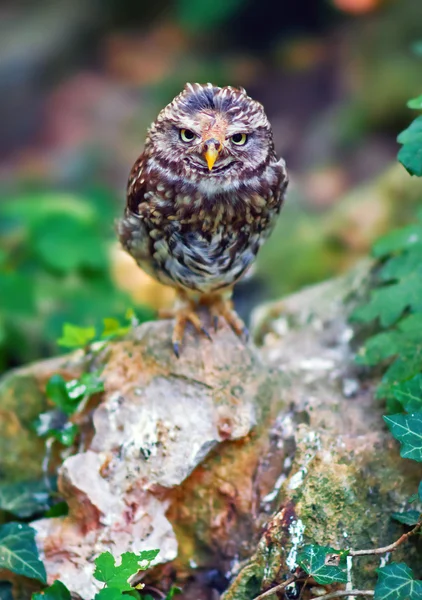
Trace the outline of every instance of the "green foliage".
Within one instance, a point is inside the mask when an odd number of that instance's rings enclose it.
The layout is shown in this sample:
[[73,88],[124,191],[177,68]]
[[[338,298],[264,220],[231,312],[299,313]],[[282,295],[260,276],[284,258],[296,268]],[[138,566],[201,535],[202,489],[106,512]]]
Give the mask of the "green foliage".
[[81,401],[85,398],[94,394],[104,391],[104,385],[100,378],[98,370],[94,372],[86,373],[82,374],[80,378],[66,382],[62,376],[57,374],[53,375],[46,384],[46,393],[49,399],[62,411],[67,415],[71,415],[76,412]]
[[47,396],[58,409],[49,411],[39,415],[33,424],[35,430],[40,437],[53,438],[66,447],[72,446],[79,432],[78,426],[68,420],[69,416],[73,415],[79,408],[82,401],[95,394],[103,391],[104,387],[98,371],[87,373],[83,373],[80,378],[66,382],[62,376],[58,374],[53,375],[46,384],[46,392]]
[[[141,598],[135,588],[129,583],[129,579],[135,575],[141,570],[145,570],[149,568],[153,560],[157,557],[159,550],[149,550],[138,553],[128,552],[121,555],[120,563],[116,565],[116,560],[110,552],[104,552],[95,559],[96,568],[94,572],[94,578],[105,585],[95,596],[94,600],[126,600],[131,596]],[[65,585],[59,581],[55,581],[53,585],[47,588],[40,594],[33,594],[32,600],[70,600],[70,593]],[[180,589],[173,587],[166,596],[166,600],[171,600]]]
[[0,484],[0,510],[7,511],[20,518],[27,518],[50,509],[50,502],[51,488],[45,480],[37,481],[21,482],[9,484]]
[[[377,322],[386,330],[370,337],[358,354],[357,360],[361,364],[371,366],[389,361],[389,365],[383,377],[378,392],[378,396],[396,400],[393,406],[404,401],[403,408],[409,402],[405,397],[410,391],[409,384],[415,392],[418,379],[411,383],[422,371],[422,226],[421,219],[418,223],[390,233],[375,244],[372,254],[383,261],[377,276],[377,281],[367,304],[357,309],[352,316],[353,320],[364,323]],[[413,396],[412,411],[418,406],[417,398]]]
[[65,323],[63,327],[63,334],[57,341],[58,345],[68,348],[77,348],[86,346],[90,342],[95,338],[96,334],[95,327],[79,327],[75,325],[69,323]]
[[400,402],[406,412],[411,413],[418,412],[422,412],[422,374],[417,374],[416,376],[406,381],[396,384],[392,386],[392,391],[397,401]]
[[12,522],[0,527],[0,570],[4,569],[13,573],[41,581],[42,583],[46,583],[46,573],[43,563],[39,560],[37,548],[35,542],[35,531],[29,526],[25,524]]
[[[116,288],[110,276],[110,245],[116,241],[113,225],[120,204],[107,193],[96,190],[77,195],[54,192],[36,192],[2,199],[0,209],[0,369],[12,363],[26,362],[55,351],[55,344],[64,322],[76,322],[83,328],[100,327],[104,318],[122,318],[129,303],[127,296]],[[137,315],[141,322],[152,317],[152,311],[138,306]],[[79,346],[81,332],[72,331]],[[62,340],[66,343],[72,341],[70,333]]]
[[63,445],[69,447],[73,445],[79,432],[79,429],[77,425],[66,420],[63,420],[62,415],[59,411],[48,411],[48,412],[40,414],[34,423],[34,429],[39,436],[45,438],[53,438]]
[[392,434],[402,445],[400,455],[404,458],[412,459],[422,463],[422,412],[410,414],[400,414],[389,416],[385,416],[384,419],[388,426]]
[[392,513],[392,518],[397,521],[401,523],[409,526],[413,526],[417,524],[421,515],[419,511],[414,510],[410,510],[402,513],[396,512]]
[[[130,552],[122,553],[120,565],[116,565],[115,559],[110,552],[104,552],[95,560],[96,568],[93,576],[99,581],[104,582],[109,589],[118,589],[120,592],[132,590],[132,585],[127,581],[140,570],[146,570],[150,565],[151,561],[155,559],[160,550],[153,550],[151,551],[144,551],[137,554]],[[98,593],[95,600],[102,598]]]
[[217,25],[232,15],[241,2],[241,0],[202,0],[200,3],[195,0],[176,0],[176,14],[177,18],[183,27],[195,31],[204,29],[208,29],[213,26]]
[[341,553],[329,547],[314,545],[306,545],[300,552],[297,559],[299,566],[315,579],[316,582],[322,585],[328,585],[336,582],[347,583],[347,574],[346,553]]
[[[397,140],[402,146],[398,154],[398,159],[411,175],[422,176],[422,116],[419,116],[412,122],[408,128],[399,134]],[[412,109],[422,109],[422,95],[409,101],[407,105]]]
[[71,595],[69,591],[65,585],[60,581],[56,580],[53,584],[44,591],[40,593],[34,593],[32,596],[32,600],[71,600]]
[[375,589],[374,600],[422,600],[422,582],[414,579],[412,571],[405,563],[393,563],[377,570],[378,576],[378,580]]

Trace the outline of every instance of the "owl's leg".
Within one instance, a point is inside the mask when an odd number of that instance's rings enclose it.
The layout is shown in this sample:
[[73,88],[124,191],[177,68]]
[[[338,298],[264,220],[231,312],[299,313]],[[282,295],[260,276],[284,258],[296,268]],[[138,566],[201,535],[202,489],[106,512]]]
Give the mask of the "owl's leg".
[[199,317],[195,310],[197,306],[192,300],[188,299],[184,293],[178,291],[175,305],[173,309],[159,311],[159,318],[175,318],[175,324],[173,330],[172,339],[173,349],[175,354],[179,359],[180,353],[180,349],[183,339],[186,326],[189,321],[198,333],[204,334],[207,338],[211,340],[211,337],[206,329],[202,325]]
[[200,302],[208,305],[210,313],[214,323],[215,331],[219,328],[222,317],[239,337],[248,338],[248,331],[244,323],[234,309],[232,301],[230,297],[226,297],[219,295],[215,295],[205,298]]

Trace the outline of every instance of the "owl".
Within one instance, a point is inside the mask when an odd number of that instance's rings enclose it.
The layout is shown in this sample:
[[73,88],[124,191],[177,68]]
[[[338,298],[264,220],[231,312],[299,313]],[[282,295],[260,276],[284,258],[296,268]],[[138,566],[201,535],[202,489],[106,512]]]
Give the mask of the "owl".
[[198,309],[202,304],[208,308],[216,329],[224,319],[240,337],[247,335],[245,325],[235,311],[231,299],[234,284],[244,276],[273,228],[283,202],[288,180],[284,161],[276,157],[271,127],[261,104],[249,97],[243,88],[219,87],[209,84],[187,84],[182,92],[162,110],[148,131],[143,152],[133,166],[128,181],[126,210],[117,226],[122,245],[142,269],[162,283],[176,288],[175,308],[160,316],[175,319],[172,340],[174,352],[178,357],[186,324],[190,322],[197,331],[210,337],[200,320]]

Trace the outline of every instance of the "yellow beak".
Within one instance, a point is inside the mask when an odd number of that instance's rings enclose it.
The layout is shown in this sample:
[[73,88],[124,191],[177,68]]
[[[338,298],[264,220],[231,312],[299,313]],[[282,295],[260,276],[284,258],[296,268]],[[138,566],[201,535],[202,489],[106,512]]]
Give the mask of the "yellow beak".
[[217,146],[213,143],[209,143],[207,148],[204,154],[208,167],[209,171],[211,171],[217,159],[219,152],[216,147]]

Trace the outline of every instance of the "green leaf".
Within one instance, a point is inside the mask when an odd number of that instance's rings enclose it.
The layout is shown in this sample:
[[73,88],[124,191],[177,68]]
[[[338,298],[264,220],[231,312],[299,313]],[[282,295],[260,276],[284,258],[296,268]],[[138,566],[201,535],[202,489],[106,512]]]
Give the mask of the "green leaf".
[[405,144],[399,151],[397,157],[400,163],[403,165],[410,175],[421,177],[422,175],[422,136],[419,142]]
[[29,525],[13,522],[0,527],[0,569],[4,569],[23,576],[41,581],[42,583],[46,583],[46,573],[43,563],[39,560],[37,548],[35,542],[35,532]]
[[410,413],[415,412],[422,411],[422,374],[418,374],[413,378],[407,381],[402,382],[392,386],[392,391],[395,397],[402,405],[406,411]]
[[419,116],[413,121],[407,129],[400,133],[396,140],[403,145],[398,154],[398,159],[408,171],[412,175],[422,176],[422,116]]
[[102,271],[107,268],[108,261],[104,239],[97,230],[95,224],[86,223],[70,215],[50,215],[35,225],[32,232],[33,237],[32,245],[39,258],[46,267],[65,273],[86,268]]
[[[158,555],[160,551],[159,549],[154,549],[152,550],[145,550],[140,552],[138,556],[138,561],[141,562],[145,561],[152,562]],[[147,566],[141,566],[139,569],[144,570],[148,568],[148,564]]]
[[56,342],[61,346],[69,348],[77,348],[86,346],[90,342],[96,337],[96,332],[94,327],[79,327],[70,323],[64,323],[62,337]]
[[45,514],[44,517],[47,518],[53,518],[68,515],[69,509],[67,502],[63,501],[55,503]]
[[68,421],[66,414],[59,410],[54,410],[40,414],[34,422],[33,427],[37,434],[41,437],[52,437],[67,447],[73,444],[79,431],[78,426]]
[[71,600],[71,594],[68,589],[60,580],[56,580],[53,584],[40,593],[34,593],[32,596],[32,600]]
[[422,109],[422,95],[412,99],[407,102],[407,106],[412,109]]
[[149,567],[150,562],[157,556],[159,550],[153,550],[149,551],[144,551],[138,554],[127,552],[121,555],[120,565],[116,565],[114,558],[110,552],[105,552],[95,559],[96,568],[93,576],[99,581],[104,582],[108,588],[117,588],[121,591],[128,591],[133,589],[127,580],[140,570],[144,570]]
[[95,595],[94,600],[128,600],[128,595],[123,593],[117,588],[104,588]]
[[338,552],[330,547],[326,547],[317,545],[307,545],[302,549],[297,558],[298,565],[316,580],[316,582],[322,585],[328,585],[337,582],[347,583],[347,571],[346,554]]
[[413,572],[405,563],[393,563],[377,570],[378,576],[378,580],[375,589],[374,600],[422,600],[422,582],[413,579]]
[[422,228],[420,224],[410,224],[412,225],[395,230],[380,238],[374,245],[372,253],[376,258],[384,257],[393,253],[411,248],[422,242]]
[[422,412],[410,414],[405,415],[401,414],[383,417],[389,428],[392,434],[402,445],[400,455],[404,458],[412,459],[422,463]]
[[421,515],[420,511],[414,510],[410,510],[405,512],[395,512],[391,515],[393,519],[408,526],[412,526],[417,524]]
[[36,310],[35,298],[34,283],[29,277],[19,273],[0,273],[0,312],[9,313],[15,316],[30,316],[34,314]]
[[99,378],[98,372],[84,373],[80,378],[66,382],[62,376],[57,374],[53,375],[49,380],[46,387],[46,391],[47,395],[58,408],[68,415],[75,413],[81,401],[84,397],[89,396],[104,390],[103,382]]
[[78,403],[73,402],[69,397],[66,385],[66,382],[62,376],[58,374],[54,374],[48,381],[46,387],[46,393],[48,398],[61,410],[67,415],[71,415],[76,409]]
[[373,290],[368,304],[356,310],[353,315],[353,318],[362,322],[369,322],[379,318],[381,326],[387,327],[395,323],[397,320],[407,308],[417,310],[422,308],[422,271],[418,270],[409,274],[408,276],[395,283]]
[[400,144],[422,143],[422,116],[419,116],[410,124],[408,128],[403,131],[398,135],[397,140]]
[[130,329],[132,325],[122,326],[118,319],[108,318],[103,319],[104,327],[101,337],[103,339],[111,339],[115,337],[122,336],[126,335]]
[[21,518],[26,518],[44,511],[50,508],[49,500],[51,491],[47,486],[45,481],[32,481],[9,484],[0,484],[0,509],[11,513]]
[[99,371],[93,371],[95,372],[83,373],[79,379],[72,380],[66,383],[66,388],[69,396],[72,400],[81,399],[87,396],[90,396],[104,391],[104,384],[100,377]]
[[176,586],[172,586],[168,592],[165,598],[165,600],[172,600],[175,595],[178,595],[182,593],[182,589]]

